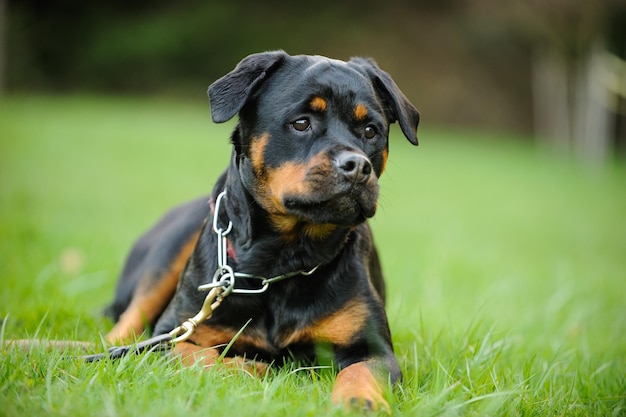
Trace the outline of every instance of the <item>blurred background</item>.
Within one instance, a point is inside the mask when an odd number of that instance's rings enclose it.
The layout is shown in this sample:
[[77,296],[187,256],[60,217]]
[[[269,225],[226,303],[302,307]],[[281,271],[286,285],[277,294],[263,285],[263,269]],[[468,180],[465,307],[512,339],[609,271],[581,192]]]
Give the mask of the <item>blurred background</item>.
[[280,48],[292,54],[320,54],[342,59],[355,55],[371,56],[396,79],[397,83],[422,112],[424,123],[519,133],[553,149],[599,165],[626,155],[626,4],[620,0],[445,0],[433,1],[399,0],[384,2],[369,0],[349,1],[323,0],[301,3],[279,0],[258,1],[142,0],[94,0],[88,1],[0,0],[0,91],[4,94],[23,92],[89,92],[142,95],[204,96],[208,84],[231,69],[246,54]]

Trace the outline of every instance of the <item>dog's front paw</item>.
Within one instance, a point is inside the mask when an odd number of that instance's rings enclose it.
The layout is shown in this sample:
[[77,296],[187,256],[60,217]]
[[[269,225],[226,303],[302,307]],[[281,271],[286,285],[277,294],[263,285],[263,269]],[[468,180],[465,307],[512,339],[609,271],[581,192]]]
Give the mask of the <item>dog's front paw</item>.
[[368,367],[362,363],[356,363],[346,368],[339,373],[333,388],[331,399],[336,404],[340,404],[349,409],[363,409],[369,411],[385,411],[390,414],[391,410],[389,405],[382,395],[382,389],[374,376]]
[[224,365],[238,370],[242,370],[247,373],[255,377],[262,377],[270,373],[271,369],[269,364],[260,361],[252,360],[240,357],[234,357],[232,358],[225,358],[221,361]]

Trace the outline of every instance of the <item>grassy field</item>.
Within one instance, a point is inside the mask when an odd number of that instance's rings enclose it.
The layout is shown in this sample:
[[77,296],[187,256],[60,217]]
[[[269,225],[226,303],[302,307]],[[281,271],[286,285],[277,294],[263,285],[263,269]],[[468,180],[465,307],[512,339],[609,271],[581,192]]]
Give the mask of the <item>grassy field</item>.
[[[622,163],[593,171],[504,135],[440,130],[429,127],[426,114],[418,148],[411,147],[394,128],[388,169],[381,182],[381,208],[372,223],[388,281],[388,310],[396,351],[406,378],[397,389],[388,393],[395,416],[626,416],[626,169]],[[28,337],[97,341],[112,325],[99,314],[112,295],[116,277],[131,242],[170,206],[208,191],[228,159],[230,125],[213,126],[205,101],[82,97],[11,97],[0,100],[0,315],[3,340]],[[328,404],[333,373],[325,369],[286,369],[261,379],[218,368],[208,372],[181,368],[167,357],[145,355],[87,365],[60,353],[34,348],[28,353],[0,347],[0,416],[62,415],[73,416],[330,416],[346,414]]]

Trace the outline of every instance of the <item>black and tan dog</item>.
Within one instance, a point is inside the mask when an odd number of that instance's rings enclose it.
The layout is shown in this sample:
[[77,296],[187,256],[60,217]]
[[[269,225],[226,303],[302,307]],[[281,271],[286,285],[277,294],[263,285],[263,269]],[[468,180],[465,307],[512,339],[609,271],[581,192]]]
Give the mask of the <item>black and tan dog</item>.
[[[314,360],[321,345],[331,352],[339,371],[332,393],[333,402],[389,408],[383,397],[383,386],[402,377],[394,355],[384,305],[385,292],[382,275],[367,219],[373,216],[377,208],[378,182],[387,161],[389,125],[397,120],[405,137],[416,146],[419,114],[388,75],[369,60],[357,58],[345,62],[318,56],[291,56],[279,51],[248,56],[232,71],[210,86],[209,93],[213,122],[222,123],[239,114],[239,121],[231,138],[234,146],[230,163],[216,183],[211,197],[195,200],[172,210],[134,245],[120,278],[115,298],[108,311],[117,322],[107,339],[115,342],[141,334],[147,326],[154,326],[154,334],[169,332],[201,309],[206,293],[198,291],[200,285],[212,282],[217,270],[219,240],[212,226],[213,218],[224,230],[229,223],[233,225],[227,236],[225,262],[232,271],[262,277],[290,277],[267,285],[266,291],[258,294],[236,294],[237,289],[260,289],[260,279],[238,276],[234,290],[208,320],[202,321],[188,340],[176,344],[174,350],[187,363],[215,364],[225,345],[238,335],[228,350],[226,362],[250,367],[257,371],[270,362],[280,365],[285,359]],[[226,194],[217,209],[214,199],[225,190]],[[298,272],[315,270],[307,275]]]

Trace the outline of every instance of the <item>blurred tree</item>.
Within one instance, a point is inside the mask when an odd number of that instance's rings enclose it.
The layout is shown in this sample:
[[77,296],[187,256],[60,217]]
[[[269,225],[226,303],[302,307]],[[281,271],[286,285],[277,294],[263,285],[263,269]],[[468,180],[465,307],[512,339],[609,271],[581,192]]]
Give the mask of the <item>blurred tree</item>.
[[612,62],[614,63],[613,76],[609,78],[609,84],[616,93],[611,102],[612,110],[616,120],[615,131],[616,149],[622,156],[626,156],[626,4],[621,7],[614,10],[609,14],[608,34],[607,41],[609,50],[614,55]]
[[485,13],[487,9],[501,21],[509,24],[531,46],[534,121],[536,137],[547,141],[556,150],[571,152],[588,161],[602,162],[607,159],[613,147],[611,142],[613,137],[611,112],[608,106],[612,94],[617,93],[606,86],[606,79],[614,72],[611,58],[606,48],[611,15],[624,8],[623,4],[616,0],[606,0],[595,2],[584,0],[529,0],[525,1],[507,0],[480,0],[473,3],[480,13]]

